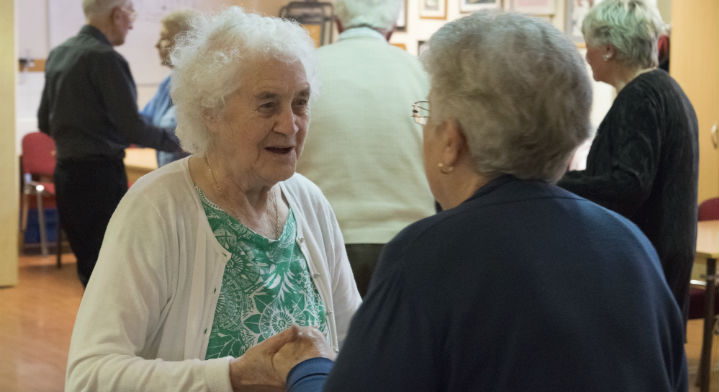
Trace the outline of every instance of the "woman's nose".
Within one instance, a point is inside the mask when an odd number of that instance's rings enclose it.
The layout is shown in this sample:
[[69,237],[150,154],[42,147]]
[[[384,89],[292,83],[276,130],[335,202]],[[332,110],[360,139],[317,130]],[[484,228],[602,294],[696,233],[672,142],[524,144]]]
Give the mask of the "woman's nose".
[[278,120],[276,128],[277,132],[290,135],[298,132],[299,130],[298,120],[297,116],[291,108],[291,106],[288,108],[283,110]]

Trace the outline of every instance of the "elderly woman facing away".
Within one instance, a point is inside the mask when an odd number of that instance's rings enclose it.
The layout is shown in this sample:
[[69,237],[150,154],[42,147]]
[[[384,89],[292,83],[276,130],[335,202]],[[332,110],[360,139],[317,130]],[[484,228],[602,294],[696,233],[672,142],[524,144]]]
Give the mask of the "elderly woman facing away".
[[698,130],[696,115],[690,102],[680,87],[665,71],[657,69],[657,41],[662,31],[662,21],[657,10],[642,0],[606,0],[593,7],[583,21],[582,29],[587,45],[586,59],[592,68],[594,79],[612,85],[619,93],[598,129],[588,155],[586,170],[570,172],[559,182],[560,186],[621,214],[635,223],[651,241],[657,252],[667,281],[686,318],[688,312],[689,288],[696,243],[696,233],[698,178]]
[[[293,335],[274,336],[294,324],[318,327],[330,348],[337,350],[360,299],[348,263],[341,234],[331,207],[314,185],[294,171],[301,152],[310,115],[309,102],[313,86],[313,43],[305,31],[295,23],[246,13],[234,6],[216,16],[198,18],[191,34],[178,44],[172,58],[175,67],[172,94],[177,110],[179,139],[192,156],[167,165],[140,179],[122,201],[110,222],[96,269],[86,291],[77,316],[69,354],[66,389],[73,391],[239,391],[263,375],[257,371],[265,352]],[[270,386],[282,388],[284,379]]]
[[[160,36],[155,46],[157,48],[161,64],[172,69],[173,67],[170,55],[177,39],[188,32],[192,26],[192,18],[197,16],[197,12],[189,9],[173,11],[161,20],[161,27]],[[155,126],[176,129],[175,107],[170,96],[170,89],[171,75],[168,75],[160,84],[156,93],[140,113],[146,120]],[[184,157],[189,154],[183,151],[177,152],[167,152],[157,150],[157,161],[159,167],[176,160]]]
[[[346,340],[324,387],[328,391],[679,391],[687,389],[681,315],[666,283],[652,245],[634,224],[617,214],[553,185],[562,174],[574,149],[589,135],[590,84],[581,58],[572,42],[548,23],[517,14],[479,12],[446,24],[429,40],[429,49],[422,59],[431,79],[429,102],[415,104],[415,118],[424,125],[424,161],[431,190],[445,211],[409,226],[386,245],[364,302],[354,317]],[[324,344],[320,334],[311,329],[279,350],[271,359],[280,376],[299,359],[320,355],[300,363],[288,374],[289,391],[318,390],[333,363],[316,350]]]

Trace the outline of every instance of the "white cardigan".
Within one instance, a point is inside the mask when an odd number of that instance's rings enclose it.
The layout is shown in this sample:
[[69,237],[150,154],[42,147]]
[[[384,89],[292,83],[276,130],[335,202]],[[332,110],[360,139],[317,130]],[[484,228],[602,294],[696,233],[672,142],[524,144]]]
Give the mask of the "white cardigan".
[[[66,378],[66,391],[231,391],[229,372],[230,357],[204,360],[225,266],[231,255],[217,241],[210,227],[189,173],[187,158],[158,169],[137,181],[122,200],[109,223],[97,263],[80,305],[72,336]],[[297,174],[279,185],[297,220],[297,241],[307,261],[311,275],[326,306],[331,345],[337,350],[347,331],[351,317],[361,302],[348,261],[340,230],[331,207],[317,187],[301,175]]]

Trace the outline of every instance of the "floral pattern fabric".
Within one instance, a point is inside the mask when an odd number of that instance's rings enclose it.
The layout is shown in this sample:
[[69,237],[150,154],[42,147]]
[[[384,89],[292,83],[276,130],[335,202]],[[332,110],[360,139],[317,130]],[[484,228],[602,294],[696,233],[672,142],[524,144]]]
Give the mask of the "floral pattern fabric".
[[256,233],[228,214],[208,199],[200,189],[196,187],[211,228],[220,244],[232,254],[226,266],[205,357],[209,359],[227,356],[239,357],[251,347],[295,324],[303,326],[316,326],[327,336],[328,329],[324,304],[311,277],[307,263],[296,240],[297,230],[294,214],[291,209],[279,240],[271,240]]

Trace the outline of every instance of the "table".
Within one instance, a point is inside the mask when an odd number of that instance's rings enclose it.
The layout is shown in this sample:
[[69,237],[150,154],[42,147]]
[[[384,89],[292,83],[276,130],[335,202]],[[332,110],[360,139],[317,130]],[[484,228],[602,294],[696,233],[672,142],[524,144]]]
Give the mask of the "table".
[[146,148],[130,147],[125,150],[126,155],[124,159],[125,168],[126,170],[129,183],[133,183],[140,177],[157,168],[156,150],[151,148]]
[[714,315],[716,292],[716,264],[719,257],[719,220],[703,221],[698,222],[697,231],[697,238],[696,257],[705,258],[706,262],[705,314],[701,355],[699,372],[700,392],[708,392],[710,379],[711,357],[711,353],[713,334]]

